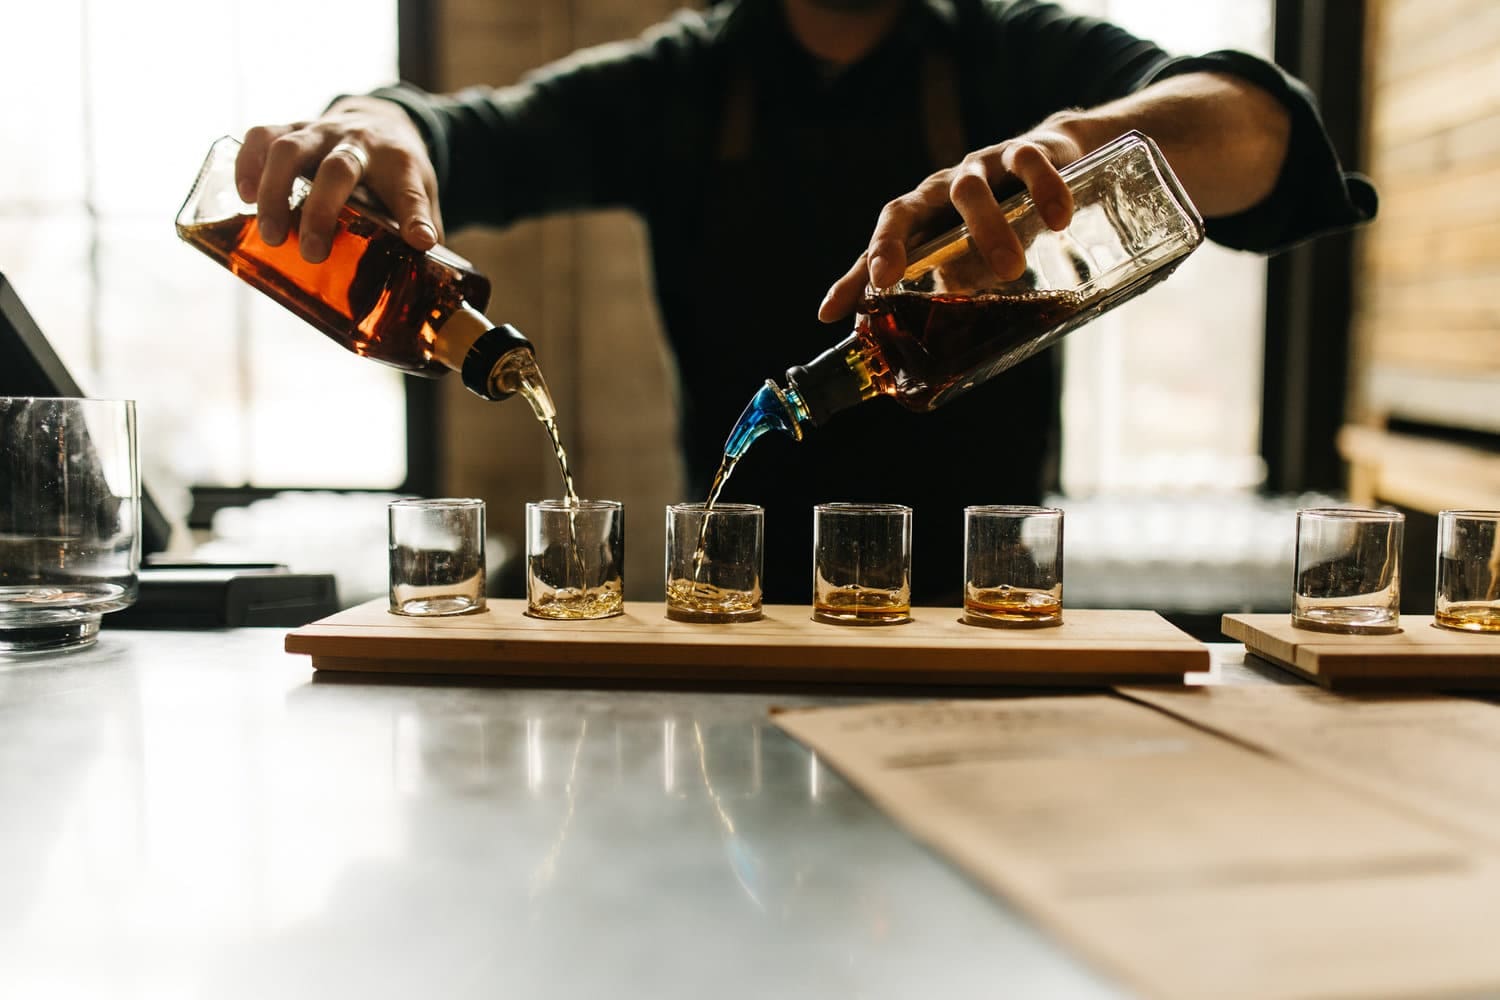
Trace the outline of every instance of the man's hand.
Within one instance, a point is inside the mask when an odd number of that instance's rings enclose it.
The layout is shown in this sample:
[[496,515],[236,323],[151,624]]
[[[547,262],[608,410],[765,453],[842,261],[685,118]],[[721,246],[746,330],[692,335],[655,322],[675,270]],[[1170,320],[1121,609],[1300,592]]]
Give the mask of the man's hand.
[[236,164],[236,182],[241,199],[256,203],[261,234],[268,245],[280,245],[287,238],[290,221],[289,197],[297,175],[313,176],[312,188],[302,206],[299,236],[300,255],[310,262],[322,262],[329,252],[339,209],[362,182],[385,204],[398,224],[404,240],[419,250],[428,250],[442,238],[435,172],[420,134],[399,104],[375,98],[356,97],[340,100],[317,120],[278,126],[258,126],[247,131]]
[[1137,130],[1154,138],[1203,217],[1218,218],[1243,212],[1262,202],[1272,193],[1287,156],[1291,130],[1291,115],[1275,96],[1241,77],[1217,72],[1193,72],[1165,78],[1129,95],[1091,109],[1055,113],[1034,130],[1015,139],[971,153],[959,166],[934,174],[912,192],[886,205],[866,252],[829,291],[819,310],[819,318],[828,323],[852,311],[867,283],[879,289],[891,286],[905,273],[907,248],[936,233],[922,231],[956,209],[970,229],[972,238],[1000,279],[1018,278],[1024,267],[1017,239],[998,211],[992,187],[1008,180],[1019,180],[1029,190],[1045,221],[1053,230],[1065,227],[1074,212],[1071,196],[1056,170],[1129,130]]
[[1022,136],[972,152],[956,166],[931,175],[914,190],[888,203],[881,213],[867,249],[844,276],[830,288],[817,313],[823,322],[832,322],[852,312],[867,284],[880,289],[897,283],[907,269],[907,249],[936,234],[931,227],[956,209],[969,231],[975,245],[1001,280],[1016,280],[1025,270],[1022,245],[1000,210],[994,190],[1009,181],[1019,181],[1029,192],[1044,222],[1055,231],[1066,228],[1074,211],[1073,197],[1057,169],[1078,159],[1086,152],[1068,128],[1066,116],[1056,116]]

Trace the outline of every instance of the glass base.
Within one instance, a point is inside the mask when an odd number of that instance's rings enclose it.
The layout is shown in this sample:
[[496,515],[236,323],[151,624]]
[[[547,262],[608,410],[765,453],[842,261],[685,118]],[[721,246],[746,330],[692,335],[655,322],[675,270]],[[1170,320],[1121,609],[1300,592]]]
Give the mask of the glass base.
[[36,653],[47,653],[79,649],[92,645],[97,639],[103,617],[97,615],[80,617],[66,622],[15,627],[11,626],[0,626],[0,655],[22,655]]
[[1296,628],[1338,634],[1369,635],[1395,634],[1401,631],[1398,617],[1387,609],[1364,607],[1341,606],[1323,609],[1314,608],[1292,616],[1291,623]]
[[445,597],[409,599],[398,605],[393,604],[389,610],[393,614],[411,617],[433,617],[463,615],[484,611],[486,606],[483,598],[476,600],[467,596],[449,596]]
[[993,628],[1031,629],[1056,627],[1064,624],[1061,614],[1041,616],[1026,616],[1020,615],[1000,616],[988,615],[967,610],[960,620],[964,623],[970,625]]
[[814,621],[826,624],[862,626],[881,626],[906,624],[913,620],[909,613],[879,609],[852,611],[830,611],[815,607],[812,616]]
[[598,620],[620,616],[624,611],[623,595],[618,580],[606,585],[584,589],[566,588],[551,590],[529,598],[525,615],[532,618],[553,621],[577,621]]
[[1490,602],[1466,602],[1448,604],[1435,610],[1433,626],[1447,630],[1463,632],[1500,635],[1500,603]]
[[668,604],[666,610],[666,617],[674,621],[699,624],[722,624],[763,620],[763,609],[757,608],[740,611],[700,611],[684,609]]

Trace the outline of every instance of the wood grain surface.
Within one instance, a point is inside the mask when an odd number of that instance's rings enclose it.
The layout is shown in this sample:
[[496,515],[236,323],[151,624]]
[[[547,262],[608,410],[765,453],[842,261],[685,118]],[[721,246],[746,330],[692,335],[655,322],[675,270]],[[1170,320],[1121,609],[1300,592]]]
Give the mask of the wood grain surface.
[[832,626],[813,622],[806,606],[767,606],[763,621],[725,625],[688,624],[668,620],[663,604],[627,603],[626,615],[597,621],[557,622],[527,618],[520,600],[496,600],[483,613],[449,618],[415,619],[394,616],[379,599],[290,632],[285,645],[287,652],[310,655],[316,670],[446,675],[639,681],[793,681],[824,684],[1043,685],[1100,684],[1139,678],[1178,684],[1185,673],[1209,669],[1208,648],[1149,610],[1068,610],[1062,627],[1011,631],[965,625],[957,608],[917,608],[911,624],[877,627]]
[[1386,687],[1416,689],[1500,689],[1500,635],[1463,633],[1433,626],[1431,615],[1401,615],[1401,631],[1390,635],[1358,636],[1319,632],[1292,627],[1288,614],[1224,615],[1222,629],[1227,636],[1244,643],[1249,651],[1328,687]]

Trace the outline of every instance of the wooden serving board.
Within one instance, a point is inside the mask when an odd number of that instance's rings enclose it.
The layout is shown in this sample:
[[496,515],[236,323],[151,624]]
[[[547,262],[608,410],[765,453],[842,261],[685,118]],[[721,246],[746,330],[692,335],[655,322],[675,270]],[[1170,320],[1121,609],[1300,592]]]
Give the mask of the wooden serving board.
[[625,615],[596,621],[554,622],[525,617],[523,600],[493,600],[484,613],[446,618],[416,619],[391,615],[381,599],[339,613],[287,634],[286,651],[311,655],[314,670],[612,681],[787,682],[817,684],[1016,685],[1093,685],[1134,681],[1180,683],[1185,673],[1209,669],[1208,648],[1149,610],[1067,610],[1064,624],[1055,628],[1012,630],[965,625],[957,608],[917,608],[909,624],[873,627],[837,626],[813,622],[806,606],[767,606],[762,621],[720,625],[679,623],[665,618],[665,605],[629,602]]
[[1374,687],[1457,690],[1500,688],[1500,635],[1466,633],[1435,627],[1431,615],[1401,615],[1401,631],[1390,635],[1357,636],[1320,632],[1292,627],[1289,614],[1224,615],[1221,628],[1226,635],[1245,644],[1249,651],[1306,677],[1327,688]]

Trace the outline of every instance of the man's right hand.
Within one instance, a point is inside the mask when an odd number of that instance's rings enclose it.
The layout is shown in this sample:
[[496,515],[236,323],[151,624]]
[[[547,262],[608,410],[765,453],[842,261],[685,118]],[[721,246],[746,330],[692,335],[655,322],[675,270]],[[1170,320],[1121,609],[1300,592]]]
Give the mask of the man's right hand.
[[1054,231],[1067,227],[1074,211],[1073,196],[1058,170],[1088,152],[1071,124],[1081,116],[1064,112],[1053,116],[1022,136],[972,152],[957,165],[929,176],[913,191],[885,205],[868,246],[848,272],[829,289],[818,310],[820,320],[833,323],[854,310],[866,286],[882,290],[900,281],[907,267],[909,250],[923,239],[937,234],[931,225],[955,209],[968,228],[971,240],[1000,280],[1010,281],[1020,277],[1026,266],[1023,246],[1000,209],[994,186],[1013,179],[1023,184],[1038,206],[1042,220]]
[[310,262],[322,262],[329,253],[338,213],[357,185],[364,184],[389,210],[408,244],[425,251],[443,239],[435,172],[420,133],[399,104],[377,98],[353,97],[339,100],[317,120],[278,126],[257,126],[247,131],[236,164],[236,182],[241,199],[256,204],[262,238],[273,247],[286,240],[291,215],[289,201],[294,180],[300,175],[313,177],[311,190],[302,205],[299,235],[300,255]]

